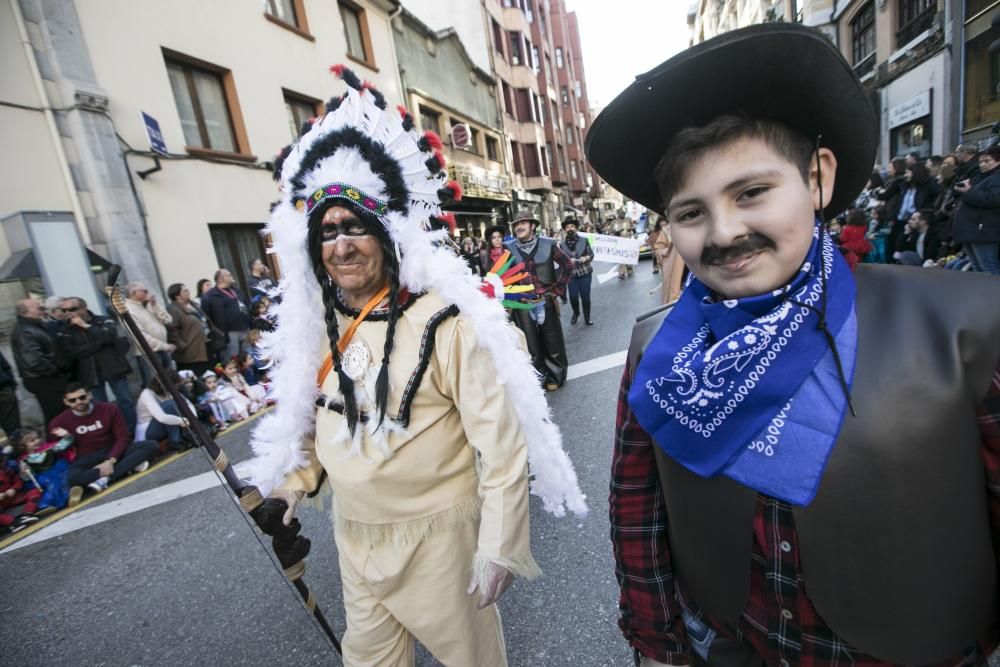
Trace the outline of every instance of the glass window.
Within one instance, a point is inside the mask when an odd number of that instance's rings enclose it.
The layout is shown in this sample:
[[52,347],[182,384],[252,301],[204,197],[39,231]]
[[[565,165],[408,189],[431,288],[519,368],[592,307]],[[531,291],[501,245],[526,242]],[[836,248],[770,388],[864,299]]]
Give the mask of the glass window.
[[566,129],[566,142],[569,146],[574,144],[574,132],[572,126],[568,126]]
[[299,26],[294,0],[265,0],[265,12],[270,15],[284,22],[294,26]]
[[532,58],[532,68],[537,75],[540,65],[540,56],[538,47],[533,45],[531,48]]
[[561,86],[561,98],[563,106],[569,106],[569,100],[568,91],[566,86]]
[[520,145],[515,141],[511,141],[511,145],[513,161],[513,168],[515,173],[520,174],[524,174],[521,159]]
[[578,179],[579,175],[577,165],[577,160],[571,160],[570,165],[571,179]]
[[486,146],[487,156],[490,160],[499,161],[499,148],[497,139],[491,136],[486,136]]
[[186,143],[189,146],[229,152],[238,152],[223,81],[220,74],[196,68],[186,63],[168,62],[167,66],[169,78],[183,129]]
[[504,101],[504,107],[507,114],[513,117],[514,113],[513,98],[510,85],[507,82],[503,81],[501,82]]
[[899,0],[899,29],[897,33],[897,48],[900,48],[915,38],[922,32],[930,28],[933,23],[933,19],[937,9],[937,0]]
[[491,23],[493,35],[493,39],[495,51],[506,61],[506,57],[503,47],[503,32],[499,24],[496,20],[491,18]]
[[419,111],[421,127],[424,131],[430,130],[441,136],[440,123],[440,114],[423,106],[419,106]]
[[521,32],[508,32],[511,65],[521,65],[524,61],[522,39]]
[[340,2],[339,6],[341,17],[343,22],[349,55],[364,62],[373,62],[367,50],[367,46],[365,36],[366,28],[364,12],[356,7]]
[[563,68],[564,66],[563,51],[561,47],[555,47],[555,54],[556,64],[558,68]]
[[862,75],[867,73],[873,69],[876,47],[875,36],[875,2],[870,2],[857,13],[851,22],[852,36],[853,63],[858,74]]
[[1000,86],[1000,53],[990,54],[989,47],[994,39],[991,29],[966,42],[965,93],[965,108],[964,129],[966,130],[992,123],[1000,119],[1000,98],[997,91]]
[[300,131],[304,123],[316,116],[316,103],[300,98],[286,94],[284,98],[291,136],[293,141],[299,137]]

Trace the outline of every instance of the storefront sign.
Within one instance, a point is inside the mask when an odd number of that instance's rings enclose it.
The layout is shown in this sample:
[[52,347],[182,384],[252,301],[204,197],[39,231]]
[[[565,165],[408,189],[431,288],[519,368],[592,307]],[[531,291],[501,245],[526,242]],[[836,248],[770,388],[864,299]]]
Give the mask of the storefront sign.
[[598,234],[583,234],[588,240],[594,252],[594,261],[601,262],[608,262],[616,264],[624,264],[637,265],[639,260],[640,243],[638,239],[629,238]]
[[511,200],[511,187],[509,179],[503,175],[490,172],[480,168],[455,164],[447,166],[450,178],[456,181],[461,185],[464,195],[468,197],[507,201]]
[[889,109],[889,128],[891,129],[931,114],[931,91],[929,90]]

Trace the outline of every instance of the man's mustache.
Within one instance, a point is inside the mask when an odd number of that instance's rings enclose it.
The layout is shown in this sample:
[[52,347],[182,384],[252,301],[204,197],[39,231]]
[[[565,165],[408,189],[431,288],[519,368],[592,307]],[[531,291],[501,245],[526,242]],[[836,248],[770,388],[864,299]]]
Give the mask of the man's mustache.
[[775,243],[770,239],[760,234],[754,233],[740,239],[732,245],[726,247],[710,246],[705,247],[701,256],[701,263],[707,265],[716,265],[763,250],[776,248]]

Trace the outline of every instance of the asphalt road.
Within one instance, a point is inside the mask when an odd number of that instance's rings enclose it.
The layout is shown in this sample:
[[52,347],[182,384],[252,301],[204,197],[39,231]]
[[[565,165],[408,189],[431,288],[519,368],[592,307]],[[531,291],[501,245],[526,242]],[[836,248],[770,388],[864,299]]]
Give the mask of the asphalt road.
[[[96,523],[0,554],[0,664],[75,665],[307,665],[340,663],[221,486],[190,493],[189,480],[212,470],[206,458],[196,451],[111,493],[54,526],[85,518]],[[631,665],[630,651],[617,630],[617,591],[608,536],[606,503],[617,386],[622,369],[618,360],[601,359],[626,348],[633,317],[658,305],[649,262],[642,263],[635,279],[593,285],[595,327],[569,326],[569,308],[562,313],[570,364],[599,360],[577,369],[589,373],[571,380],[549,399],[591,510],[587,518],[551,518],[532,498],[532,550],[545,575],[534,582],[517,581],[500,603],[511,665]],[[313,545],[305,578],[337,634],[344,628],[335,550],[327,514],[307,507],[298,514]],[[233,462],[250,457],[245,427],[224,435],[219,441]],[[149,494],[178,487],[176,499],[149,498]],[[420,666],[438,664],[423,651],[417,653]]]

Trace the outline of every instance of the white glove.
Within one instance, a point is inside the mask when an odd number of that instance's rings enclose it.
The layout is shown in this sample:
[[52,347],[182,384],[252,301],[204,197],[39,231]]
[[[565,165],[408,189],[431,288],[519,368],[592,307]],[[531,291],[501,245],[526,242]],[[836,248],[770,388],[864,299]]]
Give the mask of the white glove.
[[294,517],[297,504],[301,501],[304,495],[304,491],[292,491],[280,489],[276,489],[271,492],[270,497],[285,501],[288,507],[282,519],[283,525],[289,526]]
[[[481,590],[477,608],[482,609],[497,602],[513,581],[513,574],[504,567],[493,562],[489,562],[484,578],[484,590]],[[476,580],[475,573],[473,573],[467,591],[468,596],[474,594],[478,587]]]

